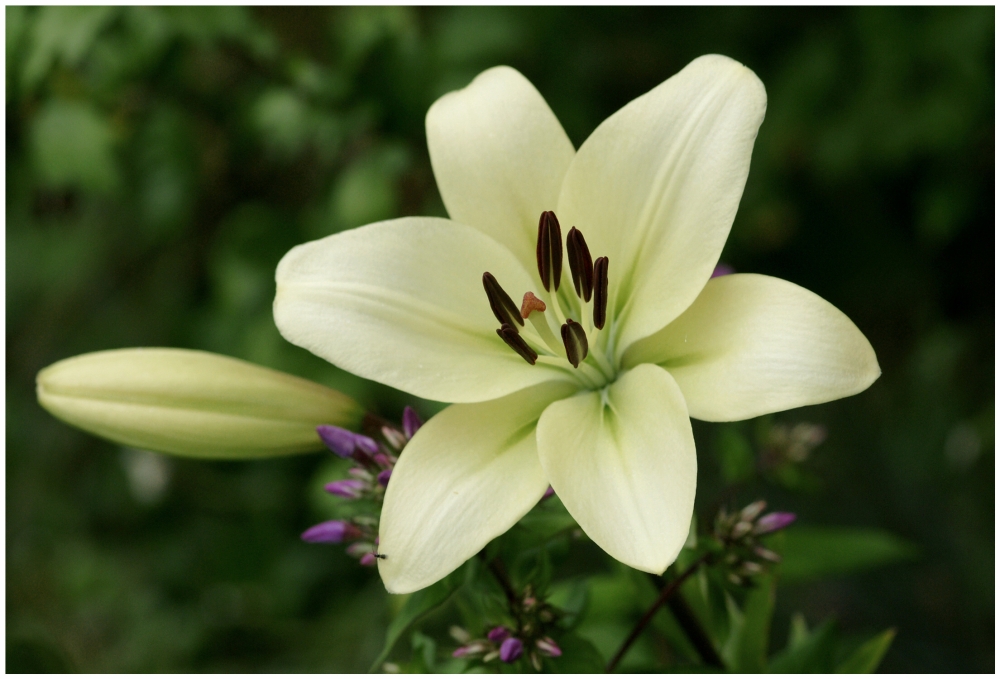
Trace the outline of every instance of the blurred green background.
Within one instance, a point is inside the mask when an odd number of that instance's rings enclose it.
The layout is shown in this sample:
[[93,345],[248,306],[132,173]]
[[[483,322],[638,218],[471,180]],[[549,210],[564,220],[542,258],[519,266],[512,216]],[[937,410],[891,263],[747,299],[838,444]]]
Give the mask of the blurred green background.
[[[605,117],[705,53],[720,52],[748,64],[766,85],[769,101],[742,203],[723,259],[737,269],[788,278],[829,300],[855,320],[876,350],[884,374],[870,390],[850,399],[725,428],[698,427],[703,517],[723,475],[733,501],[767,497],[773,507],[798,511],[802,526],[872,526],[911,544],[907,561],[847,576],[834,563],[818,581],[787,579],[778,589],[779,620],[799,610],[811,624],[833,615],[848,636],[899,628],[884,671],[994,671],[994,8],[683,9],[465,8],[6,8],[6,322],[6,478],[7,670],[12,671],[364,671],[381,646],[391,607],[379,580],[335,547],[302,544],[297,534],[325,516],[310,495],[323,455],[250,463],[196,463],[121,449],[63,425],[35,404],[34,376],[44,365],[81,352],[140,345],[208,349],[295,373],[340,389],[392,419],[410,401],[428,416],[437,408],[345,374],[281,339],[271,319],[274,265],[291,246],[350,227],[400,215],[445,214],[429,166],[422,119],[433,100],[497,63],[517,67],[538,87],[577,146]],[[821,423],[830,435],[789,478],[769,478],[765,457],[739,462],[761,425]]]

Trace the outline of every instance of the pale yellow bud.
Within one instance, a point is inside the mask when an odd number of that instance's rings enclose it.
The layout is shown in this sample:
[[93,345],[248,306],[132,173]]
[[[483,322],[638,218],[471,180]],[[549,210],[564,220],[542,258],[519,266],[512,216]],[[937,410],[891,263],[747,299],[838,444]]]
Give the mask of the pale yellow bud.
[[314,428],[325,423],[356,430],[364,410],[352,399],[336,391],[304,379],[217,354],[198,351],[163,348],[135,348],[86,354],[62,360],[40,371],[37,377],[38,403],[55,416],[79,428],[112,441],[137,448],[194,457],[222,459],[254,458],[313,451],[324,447]]

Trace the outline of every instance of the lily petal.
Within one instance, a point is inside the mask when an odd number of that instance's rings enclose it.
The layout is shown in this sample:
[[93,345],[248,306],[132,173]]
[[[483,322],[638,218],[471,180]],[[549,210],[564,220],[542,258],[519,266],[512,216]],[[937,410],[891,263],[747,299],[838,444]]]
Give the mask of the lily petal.
[[507,247],[524,263],[533,263],[538,220],[541,212],[555,209],[563,177],[574,155],[574,148],[557,119],[536,89],[524,76],[510,67],[500,66],[485,71],[464,89],[444,95],[430,109],[425,120],[430,156],[439,191],[452,219],[476,227]]
[[395,467],[387,489],[381,517],[379,551],[387,556],[377,564],[387,590],[394,593],[407,593],[426,587],[445,576],[481,550],[489,541],[507,531],[539,501],[549,485],[538,459],[534,426],[548,403],[571,394],[575,388],[566,383],[547,383],[486,403],[452,405],[426,423],[408,444]]
[[671,375],[657,366],[645,364],[623,374],[603,392],[587,392],[551,404],[541,416],[538,426],[538,455],[552,487],[588,536],[610,555],[628,565],[647,572],[661,573],[674,561],[688,535],[695,494],[697,465],[694,440],[683,396]]
[[428,399],[452,402],[487,401],[565,375],[559,368],[529,364],[499,340],[495,332],[497,325],[482,285],[483,271],[491,271],[506,289],[518,296],[530,287],[530,277],[508,249],[473,228],[443,219],[413,217],[372,224],[295,247],[278,263],[274,319],[283,337],[348,371]]
[[802,406],[826,402],[859,393],[881,375],[874,351],[862,333],[846,315],[812,292],[784,280],[756,274],[735,274],[712,279],[689,309],[665,329],[633,345],[624,357],[625,365],[654,362],[669,370],[680,386],[692,417],[710,421],[733,421]]
[[753,144],[766,107],[765,88],[753,72],[727,56],[711,55],[696,59],[676,75],[629,104],[602,123],[579,149],[564,181],[557,213],[564,224],[577,226],[585,236],[595,257],[609,256],[609,318],[616,319],[619,355],[634,341],[658,331],[687,308],[710,277],[731,228],[748,173]]

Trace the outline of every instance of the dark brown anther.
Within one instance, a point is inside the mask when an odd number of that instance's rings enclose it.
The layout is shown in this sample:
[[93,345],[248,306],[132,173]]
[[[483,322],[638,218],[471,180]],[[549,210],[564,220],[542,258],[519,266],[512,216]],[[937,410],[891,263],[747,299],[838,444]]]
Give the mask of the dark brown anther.
[[541,281],[547,292],[553,287],[557,291],[561,282],[562,260],[562,249],[561,228],[554,212],[546,211],[540,215],[536,248],[536,258]]
[[595,261],[594,268],[594,302],[593,311],[594,325],[599,329],[603,329],[606,320],[608,297],[608,257],[600,257]]
[[499,284],[495,277],[488,272],[484,272],[482,279],[483,285],[487,295],[491,309],[498,321],[502,324],[510,324],[516,333],[517,331],[513,324],[515,320],[519,325],[523,326],[524,322],[520,314],[520,310]]
[[520,336],[515,327],[508,323],[503,323],[500,328],[496,330],[497,334],[506,344],[531,365],[535,365],[538,355]]
[[576,227],[572,227],[567,237],[567,255],[576,292],[578,296],[583,298],[585,302],[589,302],[593,291],[594,275],[594,269],[590,251],[582,234]]
[[561,326],[561,333],[568,360],[576,369],[580,362],[584,360],[588,354],[589,348],[586,333],[580,324],[571,319],[567,319],[566,323]]

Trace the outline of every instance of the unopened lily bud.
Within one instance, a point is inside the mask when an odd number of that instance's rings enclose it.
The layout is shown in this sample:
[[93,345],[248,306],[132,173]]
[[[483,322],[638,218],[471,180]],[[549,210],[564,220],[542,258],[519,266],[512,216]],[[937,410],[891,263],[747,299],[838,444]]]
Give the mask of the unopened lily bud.
[[345,479],[329,483],[324,486],[326,492],[348,499],[357,499],[361,497],[366,486],[365,482],[357,479]]
[[511,637],[502,642],[499,652],[499,656],[502,662],[507,663],[512,663],[522,656],[523,652],[523,642],[519,639],[515,637]]
[[771,533],[785,528],[796,520],[796,514],[788,512],[772,512],[758,519],[754,528],[754,534],[761,535]]
[[37,396],[40,404],[53,415],[74,426],[117,443],[136,448],[187,456],[221,459],[239,459],[307,452],[323,448],[314,428],[321,422],[334,422],[347,427],[358,426],[364,411],[356,402],[339,392],[303,379],[232,358],[206,352],[163,348],[135,348],[85,354],[57,362],[39,372],[37,379]]
[[487,635],[487,638],[494,643],[501,643],[512,636],[512,632],[506,626],[497,626],[490,630]]
[[316,427],[316,432],[325,445],[333,452],[340,457],[347,459],[353,458],[357,449],[369,455],[375,455],[378,451],[378,446],[376,442],[368,437],[337,426],[329,425],[321,425]]
[[383,487],[387,487],[392,471],[388,469],[384,470],[378,474],[377,479],[378,484]]
[[304,541],[314,543],[340,543],[346,540],[355,539],[361,535],[357,527],[348,522],[339,520],[333,520],[319,524],[308,529],[302,533],[301,538]]
[[536,641],[536,648],[542,653],[550,657],[558,657],[562,655],[562,651],[555,641],[548,637],[544,637]]
[[403,413],[402,422],[404,434],[409,440],[417,431],[424,423],[411,406],[405,406]]

